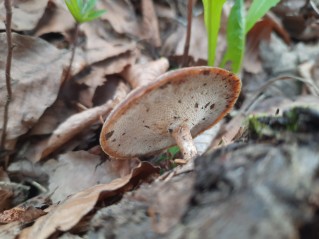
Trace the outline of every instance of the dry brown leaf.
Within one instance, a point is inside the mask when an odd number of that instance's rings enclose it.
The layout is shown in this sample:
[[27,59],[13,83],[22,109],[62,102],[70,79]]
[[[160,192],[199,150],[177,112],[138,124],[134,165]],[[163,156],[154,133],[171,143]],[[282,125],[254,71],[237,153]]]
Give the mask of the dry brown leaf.
[[[48,0],[27,0],[29,1],[21,0],[14,0],[12,4],[12,29],[17,31],[21,31],[30,30],[34,29],[37,24],[39,20],[42,16],[44,12],[48,2]],[[0,0],[0,30],[5,30],[4,17],[6,14],[4,6],[3,0]]]
[[[31,37],[20,35],[13,33],[13,43],[15,47],[13,48],[12,71],[11,70],[13,96],[10,103],[8,127],[7,130],[7,140],[15,140],[21,135],[27,132],[37,121],[43,113],[56,99],[59,90],[61,78],[63,70],[63,66],[67,61],[66,52],[57,49],[43,40]],[[5,86],[4,73],[7,51],[7,47],[0,47],[0,99],[0,124],[2,127],[3,115],[3,110],[6,97],[6,90]],[[6,46],[6,34],[0,33],[0,45]]]
[[118,177],[117,173],[112,171],[112,165],[110,161],[101,161],[100,156],[94,155],[84,151],[77,151],[75,152],[71,151],[59,156],[57,160],[50,160],[43,165],[43,167],[49,178],[48,188],[50,193],[52,193],[51,199],[55,203],[65,200],[70,195],[100,183],[108,183]]
[[1,189],[0,187],[0,212],[1,212],[6,209],[10,208],[11,203],[11,199],[13,195],[13,192],[11,190],[5,189]]
[[38,36],[49,33],[54,33],[59,32],[63,34],[64,36],[68,30],[75,26],[75,21],[71,14],[68,10],[64,1],[58,0],[50,0],[45,12],[43,16],[40,20],[35,30],[35,36]]
[[21,223],[17,222],[13,222],[8,224],[0,225],[0,238],[3,239],[9,239],[16,238],[19,234],[21,230]]
[[0,223],[5,224],[5,223],[9,223],[17,221],[25,223],[31,222],[43,215],[46,214],[43,210],[39,209],[36,208],[31,206],[31,207],[26,208],[18,207],[7,210],[0,213]]
[[160,59],[143,64],[137,64],[126,67],[124,71],[123,70],[122,75],[126,80],[128,82],[129,82],[133,89],[139,86],[145,85],[151,82],[157,78],[159,76],[167,71],[169,67],[169,63],[167,59],[165,58],[160,58]]
[[107,14],[103,14],[100,18],[108,21],[116,32],[120,34],[126,34],[130,35],[137,36],[141,35],[138,20],[135,14],[134,7],[130,1],[120,0],[114,1],[106,0],[102,0],[97,2],[97,9],[107,9]]
[[154,7],[154,5],[153,0],[142,0],[141,5],[142,10],[143,14],[143,32],[144,38],[148,40],[150,44],[151,44],[156,47],[160,47],[161,45],[161,41],[159,29],[158,21]]
[[64,101],[63,101],[59,99],[56,101],[48,108],[45,111],[38,121],[31,130],[28,134],[29,135],[48,135],[52,133],[57,126],[61,123],[68,117],[75,113],[73,109],[72,110],[67,107]]
[[112,35],[111,31],[107,31],[103,22],[99,21],[95,21],[93,22],[85,23],[80,26],[81,32],[82,30],[86,37],[85,51],[88,64],[91,64],[105,60],[109,58],[117,56],[128,51],[134,51],[136,47],[135,43],[123,37],[115,36]]
[[133,197],[138,200],[140,199],[144,202],[149,206],[148,211],[150,217],[152,222],[153,230],[158,233],[166,233],[178,223],[183,215],[186,211],[188,207],[187,207],[193,193],[193,188],[195,180],[195,175],[189,173],[174,177],[169,180],[156,182],[149,186],[143,187],[136,192]]
[[79,221],[93,209],[97,202],[102,200],[105,201],[115,195],[121,195],[125,192],[135,187],[143,180],[145,180],[151,176],[158,173],[158,168],[155,168],[150,164],[146,162],[141,162],[139,166],[134,169],[130,175],[115,180],[110,183],[106,184],[97,185],[77,193],[72,196],[52,210],[45,216],[36,221],[30,229],[28,229],[28,233],[23,233],[23,237],[19,239],[44,239],[48,237],[58,230],[59,231],[67,231],[74,227]]
[[87,107],[92,107],[93,105],[92,99],[93,99],[95,92],[97,87],[102,86],[106,80],[105,74],[104,73],[104,69],[99,67],[94,67],[94,66],[90,68],[90,73],[86,75],[82,78],[77,81],[78,83],[83,84],[87,86],[87,89],[81,91],[79,97],[79,101],[84,105]]
[[118,101],[124,98],[127,92],[127,88],[124,84],[120,84],[118,88],[116,93],[115,100],[110,100],[104,104],[84,111],[73,115],[61,124],[59,126],[52,134],[48,141],[47,146],[43,152],[41,157],[44,158],[63,145],[68,141],[98,120],[102,116],[107,115]]
[[280,23],[273,14],[269,13],[264,17],[264,19],[256,23],[252,29],[249,32],[247,36],[246,51],[244,57],[244,63],[243,65],[246,71],[255,74],[259,73],[262,69],[262,65],[259,56],[259,45],[261,41],[270,41],[270,36],[273,30],[274,30],[281,36],[284,41],[288,44],[290,43],[289,35],[283,28]]

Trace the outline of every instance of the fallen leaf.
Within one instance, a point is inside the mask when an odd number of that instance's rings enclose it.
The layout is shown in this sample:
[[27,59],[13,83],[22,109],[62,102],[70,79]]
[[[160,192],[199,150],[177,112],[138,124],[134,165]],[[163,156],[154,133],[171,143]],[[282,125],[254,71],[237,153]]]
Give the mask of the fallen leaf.
[[134,42],[124,37],[114,36],[111,31],[106,31],[104,23],[101,21],[95,21],[93,22],[85,23],[80,26],[80,30],[85,34],[86,38],[85,53],[88,64],[90,64],[102,61],[112,57],[115,57],[119,55],[128,51],[135,51],[136,45]]
[[11,190],[5,189],[1,189],[0,187],[0,212],[1,212],[6,209],[10,208],[12,196],[13,196],[13,192]]
[[36,36],[40,36],[49,33],[55,33],[59,32],[65,36],[66,35],[68,30],[73,28],[75,24],[75,21],[71,14],[68,10],[64,1],[58,0],[50,0],[45,12],[36,27],[34,35]]
[[105,161],[102,161],[100,156],[91,154],[85,151],[71,151],[59,156],[57,160],[50,160],[43,165],[43,167],[49,179],[48,186],[49,191],[52,195],[51,198],[54,203],[65,200],[68,196],[97,184],[108,183],[119,176],[114,172],[112,170],[112,164],[109,160]]
[[141,162],[140,165],[133,170],[130,175],[114,180],[107,184],[100,184],[77,193],[70,197],[53,209],[46,215],[39,219],[28,229],[28,233],[24,233],[20,239],[44,239],[48,237],[58,230],[59,231],[67,231],[74,227],[82,218],[90,212],[99,201],[106,201],[116,195],[121,195],[127,191],[135,187],[144,180],[153,175],[158,173],[158,168],[155,168],[150,164],[146,162]]
[[122,76],[127,80],[125,81],[129,82],[132,87],[132,88],[136,88],[140,86],[145,85],[153,81],[159,76],[167,71],[169,67],[169,63],[167,59],[165,58],[160,58],[160,59],[142,64],[137,64],[126,67],[122,73]]
[[142,0],[141,3],[141,7],[143,14],[143,31],[144,39],[145,39],[151,44],[155,47],[160,47],[161,45],[161,41],[157,16],[155,10],[153,0]]
[[102,14],[101,19],[108,21],[116,32],[120,34],[126,34],[135,36],[139,36],[141,34],[138,20],[135,14],[134,8],[133,4],[129,1],[121,0],[114,1],[106,0],[102,0],[97,2],[97,8],[102,9],[107,9],[107,14]]
[[9,223],[17,221],[25,223],[28,223],[33,221],[39,217],[46,214],[43,210],[39,209],[36,208],[31,206],[32,207],[24,208],[18,207],[7,210],[0,213],[0,223]]
[[[48,0],[27,0],[29,1],[21,0],[14,0],[16,1],[12,1],[12,29],[18,31],[23,31],[30,30],[34,29],[37,24],[39,20],[42,16],[44,12],[48,2]],[[4,0],[0,0],[0,12],[1,20],[4,20],[6,13],[4,6]],[[4,21],[0,21],[0,30],[5,30],[5,26]]]
[[100,106],[95,107],[70,116],[67,120],[60,124],[58,128],[54,130],[53,134],[50,137],[47,143],[47,146],[42,153],[41,158],[43,158],[47,156],[56,150],[67,142],[75,136],[80,133],[95,122],[102,116],[107,115],[118,101],[124,98],[127,92],[127,88],[124,84],[120,84],[116,93],[115,100],[110,100],[104,104]]
[[[13,95],[10,103],[7,133],[7,140],[15,141],[19,136],[25,134],[37,121],[46,109],[56,100],[60,85],[63,67],[66,61],[66,52],[57,49],[43,40],[31,37],[20,35],[13,33],[13,42],[14,46],[13,50],[12,69],[11,73],[12,83],[11,81]],[[7,51],[7,47],[1,47],[0,50],[0,113],[0,124],[2,127],[3,121],[3,112],[6,95],[7,95],[5,86],[4,73]],[[0,33],[0,45],[6,45],[6,34]]]
[[133,198],[142,198],[148,206],[148,212],[152,222],[153,229],[158,233],[166,233],[178,223],[185,212],[186,212],[188,204],[189,203],[193,192],[193,188],[195,180],[195,175],[189,173],[187,174],[181,175],[174,177],[167,181],[160,181],[136,191]]

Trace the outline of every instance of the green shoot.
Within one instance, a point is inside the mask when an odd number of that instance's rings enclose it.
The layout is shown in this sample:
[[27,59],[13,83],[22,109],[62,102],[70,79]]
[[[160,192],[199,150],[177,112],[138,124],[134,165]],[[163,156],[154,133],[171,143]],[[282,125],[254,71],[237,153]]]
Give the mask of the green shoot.
[[70,12],[78,24],[79,23],[88,22],[94,20],[98,18],[106,12],[105,10],[95,10],[96,0],[65,0],[65,2]]
[[173,146],[169,148],[168,148],[166,152],[160,156],[158,161],[160,162],[163,161],[169,160],[173,160],[175,157],[180,151],[179,147],[177,146]]
[[225,54],[221,63],[221,68],[225,68],[227,63],[231,62],[231,71],[238,73],[240,70],[241,65],[245,49],[245,19],[244,4],[243,0],[237,0],[232,8],[228,19],[227,30],[227,50]]
[[[277,4],[281,0],[253,0],[253,1],[248,11],[247,16],[245,16],[243,0],[235,0],[229,17],[227,27],[227,50],[221,63],[221,67],[225,67],[227,63],[231,63],[231,71],[237,73],[240,71],[245,49],[245,36],[261,17],[263,17],[269,9]],[[217,45],[218,33],[220,25],[220,21],[223,4],[224,4],[226,0],[203,0],[204,9],[205,23],[208,34],[208,65],[213,67],[215,60],[215,54]]]
[[281,0],[254,0],[251,5],[248,11],[246,18],[246,33],[248,33],[250,29],[254,26],[259,19],[264,16],[269,9],[276,5]]
[[208,34],[208,64],[209,66],[213,66],[215,61],[215,54],[217,46],[218,34],[220,26],[220,22],[222,10],[224,4],[226,0],[203,0],[204,8],[205,23]]
[[76,21],[74,39],[73,46],[69,66],[65,74],[65,78],[64,81],[66,81],[69,79],[73,62],[75,54],[76,46],[77,39],[78,35],[79,24],[86,22],[92,21],[98,18],[107,11],[103,10],[95,10],[96,0],[65,0],[65,2],[70,12]]

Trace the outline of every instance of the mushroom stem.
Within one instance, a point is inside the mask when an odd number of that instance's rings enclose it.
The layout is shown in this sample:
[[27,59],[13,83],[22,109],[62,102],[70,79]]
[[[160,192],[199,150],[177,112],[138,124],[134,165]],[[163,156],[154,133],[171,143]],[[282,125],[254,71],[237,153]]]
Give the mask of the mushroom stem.
[[192,160],[193,159],[197,156],[197,150],[195,145],[193,141],[192,134],[191,136],[190,130],[188,126],[184,124],[175,128],[172,133],[172,135],[180,149],[183,155],[183,158],[188,161]]

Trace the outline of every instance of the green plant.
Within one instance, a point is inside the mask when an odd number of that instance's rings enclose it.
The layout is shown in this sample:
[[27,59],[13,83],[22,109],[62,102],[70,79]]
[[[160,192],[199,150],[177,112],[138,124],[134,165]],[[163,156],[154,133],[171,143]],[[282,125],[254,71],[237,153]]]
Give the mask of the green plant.
[[95,10],[96,0],[65,0],[65,2],[70,12],[76,21],[77,23],[81,23],[88,22],[94,20],[98,18],[106,12],[105,10]]
[[74,38],[72,52],[68,69],[67,70],[65,76],[65,80],[66,82],[69,78],[71,69],[74,58],[76,47],[76,43],[77,41],[79,24],[86,22],[92,21],[98,18],[106,12],[105,10],[95,10],[96,0],[65,0],[65,2],[69,10],[76,22]]
[[[240,69],[245,49],[245,41],[246,35],[261,17],[264,16],[269,9],[277,4],[281,0],[253,0],[248,11],[247,15],[245,15],[244,0],[233,0],[235,1],[230,13],[227,26],[227,50],[221,62],[221,67],[225,67],[227,63],[231,63],[231,70],[237,73],[241,70]],[[220,21],[222,8],[226,0],[203,0],[205,20],[206,27],[208,34],[208,65],[213,66],[215,62],[215,55],[217,43],[218,33],[220,26]]]

